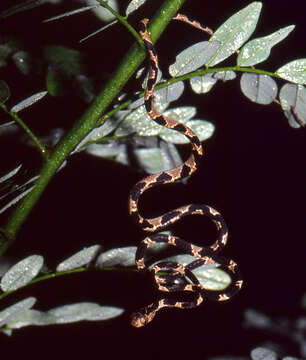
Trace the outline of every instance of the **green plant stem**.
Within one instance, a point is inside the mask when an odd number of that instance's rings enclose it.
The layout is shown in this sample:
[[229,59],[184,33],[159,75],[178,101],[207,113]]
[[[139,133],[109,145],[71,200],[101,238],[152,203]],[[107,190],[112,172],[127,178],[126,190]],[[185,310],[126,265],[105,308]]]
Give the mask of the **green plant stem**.
[[[30,212],[39,199],[48,184],[60,166],[79,143],[96,125],[99,118],[106,110],[145,58],[145,50],[135,43],[124,58],[112,77],[105,85],[94,102],[70,131],[59,143],[50,156],[48,160],[41,169],[40,176],[33,189],[17,206],[7,223],[3,228],[5,235],[0,236],[0,255],[2,255],[14,240],[18,231],[27,218]],[[186,0],[165,0],[163,4],[152,20],[149,29],[153,43],[157,40],[173,17]]]
[[[90,270],[86,267],[80,267],[71,270],[61,271],[53,273],[49,273],[38,277],[30,281],[26,284],[15,290],[7,291],[3,292],[0,296],[0,300],[1,300],[13,293],[30,285],[33,284],[50,279],[73,274],[83,272]],[[138,271],[134,268],[106,267],[98,270],[103,271],[109,271],[134,272]]]
[[43,146],[35,135],[31,130],[22,120],[15,112],[9,111],[5,105],[1,103],[0,102],[0,107],[9,115],[13,118],[15,122],[19,125],[32,140],[36,146],[37,146],[41,153],[44,158],[46,158],[46,150],[44,146]]
[[[155,88],[157,90],[164,88],[172,84],[182,81],[187,80],[193,77],[199,76],[203,76],[209,73],[215,73],[223,71],[227,71],[244,72],[253,73],[261,75],[267,75],[276,78],[281,78],[278,74],[270,72],[265,70],[252,68],[246,68],[235,66],[230,67],[214,68],[208,68],[203,70],[199,70],[180,76],[172,78],[162,83],[157,84]],[[132,100],[127,100],[101,117],[98,122],[99,125],[104,122],[113,115],[120,110],[124,109],[132,103]],[[138,94],[138,98],[144,97],[144,90]],[[109,139],[115,140],[118,138],[113,137]]]
[[120,23],[121,23],[129,30],[141,47],[144,47],[143,43],[140,36],[137,32],[128,22],[125,17],[124,17],[119,14],[107,4],[107,2],[102,0],[98,0],[99,4],[111,12],[117,19]]

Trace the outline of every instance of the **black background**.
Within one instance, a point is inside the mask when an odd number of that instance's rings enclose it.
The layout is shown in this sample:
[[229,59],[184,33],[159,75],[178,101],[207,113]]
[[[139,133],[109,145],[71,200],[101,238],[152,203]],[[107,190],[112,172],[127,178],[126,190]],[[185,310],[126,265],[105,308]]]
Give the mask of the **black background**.
[[[127,309],[122,317],[107,322],[24,328],[15,332],[12,338],[1,337],[0,341],[7,350],[15,345],[43,346],[50,355],[61,346],[66,351],[80,355],[82,346],[89,357],[95,352],[102,357],[106,351],[131,357],[197,355],[204,359],[211,355],[231,354],[236,355],[247,355],[253,347],[267,338],[266,334],[259,335],[241,330],[241,322],[245,308],[255,308],[273,316],[296,316],[300,310],[301,298],[305,290],[304,280],[305,242],[305,182],[305,129],[294,129],[290,127],[280,107],[276,105],[263,106],[252,103],[242,95],[238,79],[225,83],[218,83],[210,93],[200,96],[187,90],[177,105],[197,106],[197,117],[212,121],[216,127],[215,135],[204,143],[206,154],[201,169],[184,185],[180,184],[154,190],[144,195],[141,204],[144,214],[151,215],[150,210],[159,214],[166,210],[192,202],[210,204],[222,213],[230,229],[230,240],[224,255],[235,259],[241,267],[245,283],[243,291],[230,302],[219,304],[209,303],[193,311],[164,311],[145,329],[132,329],[129,324],[129,314],[152,301],[158,294],[152,290],[150,280],[134,273],[111,273],[91,272],[48,281],[28,288],[5,300],[3,307],[29,295],[38,297],[36,308],[43,310],[64,304],[80,301],[93,301],[102,304],[113,304]],[[136,170],[78,153],[70,159],[66,168],[55,177],[20,232],[17,240],[7,254],[16,261],[34,253],[43,255],[49,267],[54,267],[60,261],[85,246],[100,243],[106,249],[137,244],[144,236],[128,216],[126,201],[130,188],[142,177]],[[53,6],[47,5],[12,17],[2,22],[2,30],[12,32],[21,39],[26,49],[39,56],[42,44],[59,44],[78,48],[86,54],[87,69],[90,75],[101,80],[113,71],[134,40],[119,24],[80,45],[77,40],[100,27],[99,20],[87,13],[42,25],[42,20],[71,8],[73,2],[66,1],[64,5]],[[305,57],[305,5],[299,1],[265,1],[254,37],[263,36],[291,24],[297,24],[295,31],[284,41],[273,49],[270,59],[257,67],[272,71],[292,60]],[[69,128],[84,111],[85,105],[68,96],[63,98],[48,98],[24,113],[23,117],[40,135],[55,127]],[[207,39],[206,35],[184,24],[173,21],[157,43],[161,66],[165,74],[168,66],[174,62],[176,53],[192,43]],[[187,1],[182,12],[214,30],[231,15],[249,3],[248,1]],[[187,240],[201,245],[213,239],[214,232],[208,221],[196,217],[187,219],[173,229]],[[13,90],[12,104],[23,98],[25,93],[29,95],[44,88],[44,77],[37,77],[36,82],[21,78],[12,73],[10,86]],[[12,160],[32,161],[37,157],[12,143],[5,142],[1,146],[1,159],[5,170]],[[140,18],[151,16],[162,2],[154,0],[133,15],[130,21],[136,26]],[[278,339],[291,355],[298,355],[298,348],[284,338]],[[134,90],[136,84],[132,80],[124,91]],[[1,1],[1,10],[9,6]]]

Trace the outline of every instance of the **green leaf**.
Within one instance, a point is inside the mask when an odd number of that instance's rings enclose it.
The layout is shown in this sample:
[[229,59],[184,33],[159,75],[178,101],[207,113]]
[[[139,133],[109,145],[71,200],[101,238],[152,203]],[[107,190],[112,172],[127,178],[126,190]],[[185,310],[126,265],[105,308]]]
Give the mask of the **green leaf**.
[[47,71],[46,82],[46,87],[49,94],[53,96],[62,96],[65,92],[65,82],[64,84],[63,74],[58,71],[58,70],[51,66],[49,66]]
[[0,286],[3,291],[12,291],[17,289],[23,286],[29,282],[34,278],[35,278],[41,269],[43,265],[43,257],[39,255],[33,255],[24,259],[16,264],[10,268],[6,274],[2,277],[1,281]]
[[0,103],[4,104],[9,98],[10,96],[10,90],[6,82],[2,80],[0,80]]
[[256,103],[266,105],[272,103],[276,97],[278,88],[276,82],[270,77],[266,75],[244,73],[241,78],[240,85],[241,85],[241,89],[244,95],[252,101]]
[[177,55],[175,63],[169,66],[169,71],[170,75],[174,77],[181,76],[185,74],[189,73],[199,68],[208,62],[216,52],[220,46],[220,43],[216,41],[212,42],[204,41],[195,44],[187,48]]
[[232,16],[223,24],[218,28],[210,39],[210,41],[217,41],[221,43],[221,45],[216,53],[212,58],[206,65],[211,67],[219,63],[231,55],[240,48],[243,43],[248,40],[254,31],[258,21],[262,6],[262,2],[254,2],[249,5],[238,12]]
[[239,53],[237,60],[237,65],[240,66],[245,66],[245,67],[254,65],[262,62],[268,58],[270,54],[272,47],[286,38],[295,27],[295,25],[291,25],[284,28],[282,28],[275,32],[267,36],[255,39],[249,42],[243,47]]
[[301,127],[301,124],[297,122],[296,116],[292,111],[292,107],[293,107],[301,122],[306,124],[306,91],[305,87],[301,85],[289,84],[285,84],[280,91],[279,97],[282,108],[285,114],[289,121],[289,125],[294,128],[298,128]]
[[24,312],[31,308],[35,304],[36,300],[34,297],[29,297],[12,305],[8,307],[4,310],[0,312],[0,326],[2,326],[13,320],[18,317]]
[[83,249],[67,259],[62,262],[57,266],[56,271],[60,272],[61,271],[65,271],[70,270],[81,267],[90,263],[97,255],[101,248],[101,246],[99,245],[94,245]]
[[79,51],[67,47],[54,45],[50,45],[45,47],[44,51],[44,55],[48,63],[57,65],[63,72],[69,75],[79,75],[82,71],[82,57]]
[[298,84],[306,84],[306,59],[297,59],[283,66],[276,71],[276,74],[280,76],[282,78],[291,82]]

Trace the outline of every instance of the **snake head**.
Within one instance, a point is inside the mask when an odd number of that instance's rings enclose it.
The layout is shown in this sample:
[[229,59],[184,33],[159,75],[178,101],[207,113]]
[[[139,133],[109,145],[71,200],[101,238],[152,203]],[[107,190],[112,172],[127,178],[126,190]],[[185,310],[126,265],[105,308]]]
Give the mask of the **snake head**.
[[153,318],[154,318],[156,313],[155,311],[152,311],[147,314],[141,312],[137,312],[131,315],[131,325],[138,328],[142,327],[146,325],[150,322],[151,322]]

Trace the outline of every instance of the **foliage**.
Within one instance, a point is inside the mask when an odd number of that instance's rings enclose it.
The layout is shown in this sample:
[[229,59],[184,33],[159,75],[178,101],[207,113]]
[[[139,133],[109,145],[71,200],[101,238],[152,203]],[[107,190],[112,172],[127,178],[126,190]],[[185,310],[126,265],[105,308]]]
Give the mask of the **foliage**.
[[[0,66],[5,68],[10,58],[25,77],[37,72],[46,78],[46,90],[29,96],[9,109],[6,104],[14,90],[2,79],[0,83],[0,107],[13,120],[0,125],[0,134],[5,134],[18,124],[26,133],[40,152],[44,165],[39,173],[26,177],[21,184],[16,180],[20,174],[26,175],[23,163],[0,177],[0,214],[14,208],[7,224],[2,224],[0,247],[0,254],[4,253],[14,240],[19,229],[26,220],[29,213],[56,172],[62,171],[71,155],[83,151],[92,155],[113,160],[130,167],[133,163],[127,147],[133,145],[133,155],[142,171],[153,173],[172,168],[181,162],[178,144],[189,143],[185,137],[152,122],[146,112],[143,102],[143,91],[126,94],[120,93],[122,87],[135,72],[146,55],[137,32],[128,21],[130,15],[138,10],[146,1],[133,0],[128,4],[123,17],[118,13],[118,9],[106,1],[99,0],[99,5],[111,15],[113,22],[96,31],[102,31],[119,22],[136,38],[136,43],[120,64],[116,73],[106,84],[100,93],[96,94],[92,80],[83,70],[83,56],[79,51],[63,46],[45,45],[41,59],[36,59],[25,49],[18,48],[18,44],[8,41],[0,45]],[[253,67],[266,61],[274,47],[294,30],[294,25],[287,26],[265,36],[249,40],[255,30],[262,8],[262,2],[253,2],[228,19],[205,41],[194,43],[175,56],[175,62],[167,68],[171,78],[165,78],[161,71],[155,97],[155,103],[158,110],[168,116],[188,125],[198,136],[202,142],[211,137],[215,129],[210,121],[195,117],[197,108],[190,106],[171,106],[172,102],[176,101],[183,95],[187,81],[195,94],[204,94],[212,90],[217,83],[239,79],[242,93],[253,102],[264,105],[275,103],[279,105],[289,121],[289,125],[296,128],[306,126],[306,59],[294,59],[274,71]],[[102,252],[100,245],[94,245],[80,251],[59,264],[54,272],[46,268],[44,259],[39,255],[32,255],[20,261],[4,272],[0,285],[2,292],[0,299],[34,283],[63,275],[86,271],[93,268],[98,271],[125,269],[133,272],[136,247],[118,248]],[[88,320],[104,320],[119,316],[124,310],[114,306],[103,306],[93,303],[81,303],[64,305],[44,312],[32,308],[37,299],[29,297],[8,307],[0,312],[1,331],[11,335],[12,330],[31,325],[46,325]],[[88,110],[64,137],[62,129],[54,129],[47,139],[40,138],[34,134],[19,114],[32,106],[49,94],[56,98],[62,96],[72,89],[81,101],[88,104]],[[203,285],[210,289],[221,289],[226,287],[230,280],[222,271],[215,268],[199,268],[197,275]],[[153,41],[157,39],[183,2],[178,0],[168,1],[163,5],[168,17],[162,18],[160,9],[150,28]],[[1,19],[46,3],[46,1],[27,1],[0,14]],[[96,3],[46,20],[61,21],[66,17],[97,8]],[[274,358],[268,350],[255,349],[250,356],[254,359]],[[145,88],[145,74],[143,69],[135,75],[140,87]],[[225,60],[233,62],[232,66],[215,67]],[[119,99],[112,110],[107,110],[115,98]],[[187,257],[178,259],[180,263],[188,261]]]

